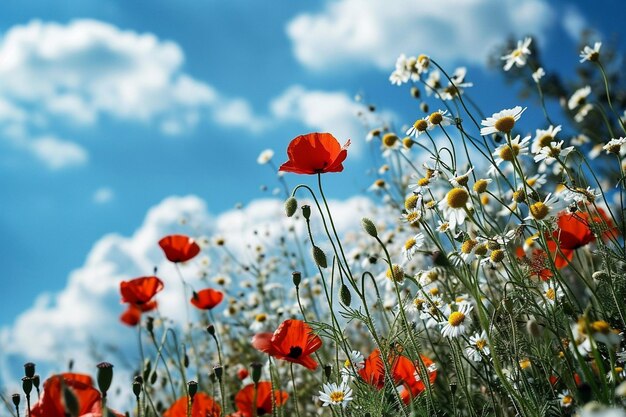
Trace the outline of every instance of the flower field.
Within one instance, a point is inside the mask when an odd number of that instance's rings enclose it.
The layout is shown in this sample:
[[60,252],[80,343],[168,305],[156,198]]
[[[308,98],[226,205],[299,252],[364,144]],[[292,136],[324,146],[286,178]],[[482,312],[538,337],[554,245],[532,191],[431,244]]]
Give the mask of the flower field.
[[[415,118],[397,126],[371,104],[368,112],[381,116],[377,125],[368,124],[364,137],[343,138],[329,132],[308,132],[284,140],[284,149],[264,150],[257,161],[275,173],[276,184],[284,194],[284,228],[261,236],[268,244],[249,245],[246,258],[231,250],[229,236],[206,236],[177,233],[159,237],[152,245],[172,266],[119,282],[120,309],[119,325],[135,330],[138,360],[125,364],[112,356],[92,369],[70,369],[64,373],[38,376],[36,364],[26,363],[21,392],[2,393],[7,415],[37,417],[161,416],[166,417],[274,417],[545,416],[624,416],[626,403],[626,219],[626,92],[623,72],[600,42],[583,47],[578,63],[586,78],[559,83],[542,66],[530,37],[517,41],[496,57],[511,83],[511,96],[520,85],[526,93],[513,108],[481,108],[470,98],[477,95],[467,69],[441,67],[436,56],[399,56],[387,81],[415,101]],[[376,203],[360,216],[360,228],[343,233],[324,188],[341,176],[356,143],[376,154],[375,178],[367,193]],[[183,320],[169,318],[160,311],[159,299],[174,296],[185,311]],[[134,376],[121,382],[115,371],[126,367]],[[290,188],[284,178],[288,172],[302,184]]]

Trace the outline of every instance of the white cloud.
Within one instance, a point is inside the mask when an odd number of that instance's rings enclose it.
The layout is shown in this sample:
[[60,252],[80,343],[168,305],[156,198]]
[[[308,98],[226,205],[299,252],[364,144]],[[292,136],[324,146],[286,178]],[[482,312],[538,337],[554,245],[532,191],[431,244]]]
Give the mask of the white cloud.
[[566,8],[562,18],[562,23],[563,27],[567,33],[572,39],[577,41],[580,40],[581,35],[582,31],[587,27],[587,23],[584,17],[579,10],[572,6]]
[[[176,43],[162,40],[152,34],[123,30],[113,25],[95,20],[76,20],[66,24],[35,21],[10,28],[0,40],[0,120],[10,122],[13,126],[10,134],[23,136],[24,141],[37,134],[32,131],[47,129],[54,123],[64,123],[70,127],[94,125],[104,116],[120,120],[153,124],[169,135],[180,134],[191,130],[202,120],[213,120],[216,124],[256,131],[265,123],[254,112],[244,99],[229,97],[220,93],[212,86],[191,76],[184,71],[184,53]],[[58,168],[63,164],[50,165]]]
[[92,197],[92,201],[96,204],[104,204],[110,202],[115,196],[114,190],[109,187],[101,187],[95,191]]
[[[265,231],[275,238],[294,220],[285,217],[282,200],[257,200],[242,209],[231,210],[216,217],[210,213],[205,202],[196,196],[181,197],[169,197],[149,210],[142,225],[130,236],[114,234],[106,235],[95,243],[83,265],[70,273],[65,288],[56,294],[46,293],[39,295],[33,305],[19,316],[12,325],[0,329],[0,369],[7,384],[19,380],[16,375],[10,375],[6,364],[19,359],[37,362],[43,376],[51,369],[60,369],[71,357],[75,362],[77,371],[90,372],[94,364],[91,346],[102,353],[107,345],[115,345],[126,358],[134,361],[138,356],[135,331],[119,323],[118,318],[123,309],[119,300],[119,282],[133,277],[151,274],[153,267],[158,266],[158,275],[165,281],[165,290],[158,295],[160,313],[181,323],[185,320],[185,309],[175,267],[165,259],[157,242],[162,236],[173,233],[184,233],[196,237],[217,235],[225,237],[229,249],[241,260],[250,254],[249,246],[272,244]],[[330,201],[340,235],[349,230],[359,230],[359,213],[368,212],[374,205],[367,199],[360,196],[342,202]],[[202,263],[195,260],[180,267],[187,281],[197,287],[202,286],[197,276]],[[304,221],[300,221],[297,226],[303,236]],[[116,362],[115,358],[105,356],[100,359]]]
[[53,170],[82,165],[88,161],[88,153],[83,147],[75,143],[59,139],[53,136],[44,136],[26,142],[22,142],[26,147],[27,150],[33,154],[48,167]]
[[365,64],[385,69],[392,68],[398,55],[402,53],[413,55],[421,53],[429,54],[436,60],[447,63],[458,60],[473,63],[483,63],[490,48],[510,34],[521,36],[527,34],[541,35],[555,19],[555,13],[546,0],[530,0],[522,2],[514,0],[452,0],[430,1],[399,0],[392,3],[384,0],[340,0],[326,3],[321,12],[300,14],[288,23],[287,32],[292,42],[295,55],[302,64],[317,70],[336,70],[338,66],[359,65]]
[[382,115],[386,120],[378,120],[378,116],[373,115],[362,105],[351,99],[345,92],[333,91],[308,90],[301,86],[292,86],[271,102],[270,107],[272,115],[280,120],[296,120],[312,130],[330,132],[342,143],[352,138],[353,150],[358,152],[358,146],[362,141],[354,140],[355,138],[364,137],[365,133],[373,125],[377,127],[394,116],[388,113]]

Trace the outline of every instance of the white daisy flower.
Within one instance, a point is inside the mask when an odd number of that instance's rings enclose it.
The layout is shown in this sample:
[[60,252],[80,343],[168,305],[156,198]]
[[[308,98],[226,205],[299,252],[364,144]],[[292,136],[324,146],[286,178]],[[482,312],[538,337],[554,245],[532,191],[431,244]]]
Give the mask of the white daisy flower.
[[438,223],[437,230],[439,233],[443,233],[447,232],[450,228],[450,223],[446,221],[444,221],[438,220]]
[[548,129],[536,129],[536,133],[533,142],[531,150],[533,154],[537,153],[544,147],[550,146],[550,144],[556,140],[556,136],[561,130],[561,124],[555,127],[551,125]]
[[554,284],[551,285],[549,282],[544,282],[542,286],[542,290],[543,302],[546,307],[550,306],[554,306],[564,295],[562,288],[558,287]]
[[416,120],[412,126],[406,131],[406,135],[411,136],[416,138],[421,134],[428,129],[429,125],[428,121],[428,117],[424,117],[426,118]]
[[274,151],[271,149],[266,149],[260,153],[257,159],[257,163],[262,165],[267,163],[271,160],[274,155]]
[[489,166],[488,175],[493,175],[496,173],[496,166],[500,167],[499,166],[504,162],[513,162],[515,158],[528,154],[528,144],[530,140],[530,136],[527,136],[520,140],[520,135],[518,135],[509,143],[505,143],[499,146],[493,153],[494,158],[496,165]]
[[340,370],[341,374],[344,379],[349,378],[355,378],[357,372],[364,368],[364,357],[362,353],[358,351],[354,350],[349,353],[348,357],[344,363],[344,367]]
[[580,108],[576,114],[575,113],[574,119],[577,123],[581,123],[586,117],[591,110],[593,109],[593,105],[588,103],[586,103]]
[[593,202],[602,195],[601,192],[595,190],[588,186],[586,189],[580,188],[570,189],[566,189],[563,193],[563,200],[567,202],[578,203],[582,203]]
[[402,216],[401,220],[407,223],[412,226],[418,224],[422,217],[422,214],[420,210],[416,208],[409,210],[402,214]]
[[388,186],[386,182],[382,179],[378,179],[374,181],[374,183],[369,187],[368,187],[367,191],[379,192],[380,191],[388,189]]
[[626,144],[626,137],[621,137],[619,138],[614,138],[604,145],[602,147],[606,152],[608,154],[614,153],[615,154],[621,154],[622,149],[622,145]]
[[515,123],[526,109],[519,106],[517,106],[512,109],[506,109],[494,114],[481,122],[482,127],[480,133],[483,136],[499,132],[504,133],[510,133],[514,127]]
[[430,296],[425,303],[422,306],[422,311],[420,315],[420,318],[425,321],[425,328],[432,328],[438,325],[442,317],[447,317],[450,311],[450,307],[446,304],[440,296]]
[[568,101],[568,109],[573,110],[579,106],[586,103],[586,98],[590,95],[591,91],[591,86],[586,86],[575,91]]
[[449,191],[444,199],[438,203],[438,207],[443,213],[443,215],[449,224],[451,229],[454,230],[457,225],[463,224],[467,215],[467,209],[472,206],[469,194],[465,188],[456,187]]
[[516,48],[508,54],[501,57],[501,59],[506,61],[504,66],[504,70],[507,71],[511,69],[514,64],[517,67],[522,67],[527,63],[527,58],[531,53],[529,47],[532,41],[531,37],[527,37],[523,40],[518,40]]
[[488,345],[486,330],[475,334],[469,338],[469,345],[466,349],[466,354],[472,361],[477,362],[482,361],[483,355],[488,357],[490,354],[490,349]]
[[535,71],[533,72],[532,77],[535,83],[539,83],[541,79],[545,76],[545,72],[543,68],[541,67],[540,67]]
[[414,237],[407,239],[403,247],[402,252],[407,260],[411,260],[419,248],[423,246],[425,238],[424,233],[417,233]]
[[452,100],[459,95],[463,94],[465,88],[473,87],[473,83],[469,82],[463,82],[467,72],[466,67],[458,67],[455,71],[450,78],[452,82],[449,82],[447,86],[438,90],[439,95],[442,100]]
[[547,183],[547,178],[546,174],[541,173],[543,174],[536,174],[531,177],[527,178],[526,177],[526,182],[529,186],[534,188],[536,190],[540,188]]
[[599,58],[599,54],[602,43],[600,42],[595,42],[593,49],[590,46],[586,45],[580,53],[580,63],[587,61],[596,62]]
[[446,110],[438,110],[428,115],[428,130],[432,130],[438,126],[447,126],[453,123],[455,120],[445,115],[449,112]]
[[425,83],[428,88],[426,90],[427,95],[430,96],[433,92],[437,92],[441,87],[441,84],[440,77],[441,79],[440,72],[437,70],[430,72],[428,77],[425,81]]
[[462,187],[466,186],[469,180],[469,174],[473,171],[474,167],[470,167],[468,171],[463,174],[458,174],[460,173],[456,172],[453,178],[449,179],[449,182],[455,187]]
[[443,325],[441,332],[444,337],[453,338],[457,337],[467,332],[472,321],[470,315],[473,308],[472,304],[468,303],[462,303],[459,307],[459,311],[450,312],[446,321],[439,323]]
[[564,408],[568,408],[572,406],[574,402],[574,398],[571,395],[568,390],[565,390],[560,393],[559,393],[558,397],[560,405]]
[[534,219],[540,221],[545,219],[553,212],[557,209],[556,203],[558,203],[558,197],[552,195],[550,192],[543,201],[539,201],[532,204],[529,208],[529,215],[523,220],[527,220]]
[[319,392],[319,399],[323,402],[323,406],[335,405],[339,405],[346,408],[349,403],[353,398],[353,391],[349,386],[347,380],[343,380],[340,384],[333,383],[325,384],[323,386],[323,390]]
[[387,267],[385,271],[380,273],[377,277],[380,285],[384,286],[386,293],[395,293],[395,285],[400,286],[404,284],[405,277],[405,273],[403,268],[401,265],[393,264],[391,268]]
[[575,146],[581,146],[591,141],[589,137],[586,135],[582,134],[578,134],[578,135],[572,138],[571,137],[570,143]]
[[[564,141],[558,142],[551,142],[549,146],[545,146],[541,148],[539,152],[534,157],[534,162],[542,162],[542,164],[551,165],[558,158],[563,158],[567,156],[574,148],[572,145],[563,149],[562,148]],[[540,170],[541,173],[543,170]]]

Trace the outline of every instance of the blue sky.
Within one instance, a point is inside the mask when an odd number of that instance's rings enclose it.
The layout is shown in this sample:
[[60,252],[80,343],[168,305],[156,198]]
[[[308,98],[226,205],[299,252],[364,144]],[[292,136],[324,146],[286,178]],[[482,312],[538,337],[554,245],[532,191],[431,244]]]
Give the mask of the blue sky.
[[[366,132],[353,116],[360,106],[351,100],[356,93],[394,114],[396,125],[410,123],[421,114],[404,89],[390,85],[387,78],[399,53],[415,54],[426,52],[452,69],[454,65],[466,65],[477,92],[473,96],[488,113],[519,104],[514,89],[504,84],[501,74],[484,66],[488,49],[512,36],[535,35],[543,49],[547,72],[574,68],[579,58],[575,33],[585,27],[597,28],[599,39],[616,42],[624,50],[623,13],[606,13],[624,9],[620,0],[593,2],[478,0],[468,7],[464,1],[450,1],[459,12],[452,15],[446,7],[402,0],[393,5],[380,1],[339,0],[334,2],[149,0],[133,1],[70,0],[59,2],[24,0],[3,2],[0,18],[0,246],[4,266],[1,281],[0,326],[10,326],[21,313],[29,309],[41,293],[55,293],[67,287],[69,273],[84,264],[95,243],[109,232],[128,236],[141,225],[149,209],[170,196],[195,194],[206,201],[208,211],[214,215],[270,194],[277,183],[269,167],[256,165],[257,154],[268,147],[276,150],[275,163],[282,163],[288,141],[298,134],[318,130],[334,132],[342,142],[350,135],[354,143],[344,174],[328,177],[329,196],[344,199],[363,192],[373,180],[365,173],[372,161],[363,139]],[[286,177],[291,186],[302,178]]]

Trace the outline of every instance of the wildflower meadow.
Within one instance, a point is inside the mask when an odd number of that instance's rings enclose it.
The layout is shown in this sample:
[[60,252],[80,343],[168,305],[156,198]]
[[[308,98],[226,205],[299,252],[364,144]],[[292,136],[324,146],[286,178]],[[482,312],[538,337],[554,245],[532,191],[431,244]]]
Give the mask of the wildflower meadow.
[[[412,105],[413,119],[394,120],[365,93],[360,93],[362,136],[344,137],[332,131],[301,131],[298,135],[280,138],[283,146],[262,151],[255,163],[270,171],[283,209],[276,229],[255,231],[260,240],[247,246],[245,256],[232,248],[233,236],[196,234],[188,227],[151,239],[151,248],[167,266],[148,266],[142,274],[119,281],[119,326],[133,329],[135,351],[131,361],[100,353],[92,368],[60,365],[61,372],[42,375],[36,363],[26,362],[20,390],[2,392],[3,417],[99,417],[103,416],[164,417],[306,417],[521,416],[626,416],[626,220],[626,84],[622,57],[603,42],[585,43],[566,76],[560,77],[542,63],[538,42],[530,36],[503,43],[490,59],[508,81],[501,105],[485,108],[476,100],[488,86],[476,87],[470,69],[440,64],[437,54],[398,55],[393,71],[378,79],[378,87],[400,92]],[[365,209],[340,215],[325,191],[345,172],[358,147],[373,156]],[[160,308],[163,299],[185,311],[179,317],[168,317]],[[347,217],[360,226],[347,230],[340,222]]]

